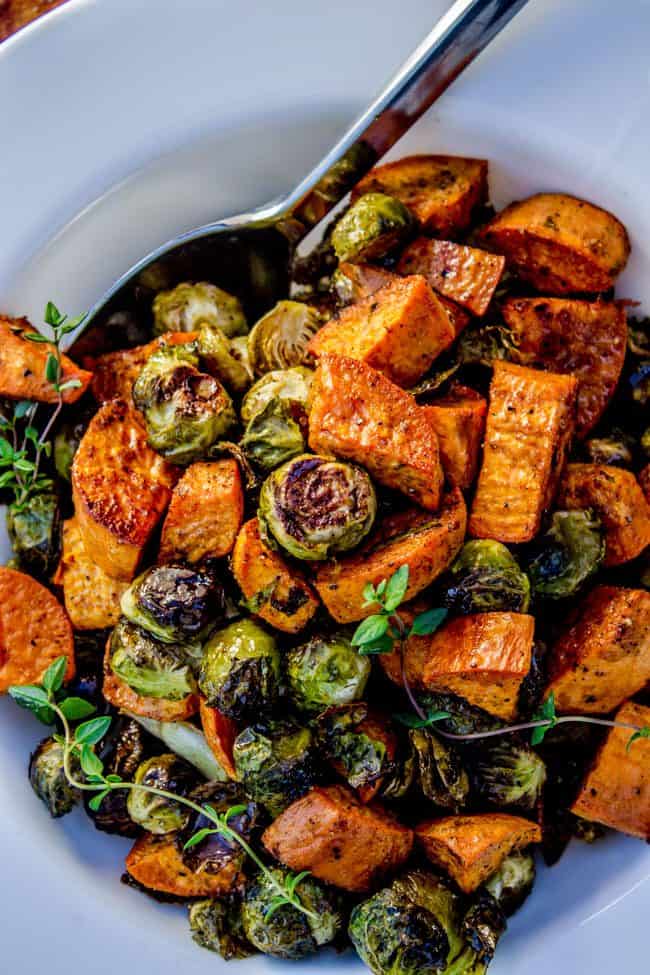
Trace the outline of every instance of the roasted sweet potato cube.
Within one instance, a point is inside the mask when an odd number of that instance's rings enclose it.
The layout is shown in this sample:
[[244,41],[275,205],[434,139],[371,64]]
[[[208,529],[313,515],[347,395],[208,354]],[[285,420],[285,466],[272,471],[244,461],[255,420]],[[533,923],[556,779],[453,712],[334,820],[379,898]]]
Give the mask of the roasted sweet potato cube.
[[110,666],[110,638],[104,655],[104,671],[102,692],[106,701],[118,709],[123,709],[137,715],[159,721],[170,722],[187,720],[197,713],[199,709],[199,699],[197,694],[191,694],[180,700],[174,701],[159,698],[147,697],[139,695],[124,682],[114,674]]
[[193,340],[198,333],[184,332],[174,333],[170,332],[144,345],[105,353],[94,360],[91,389],[96,400],[101,403],[118,398],[130,404],[132,400],[132,387],[140,372],[150,356],[164,344],[171,345],[184,344]]
[[239,733],[238,725],[232,719],[221,713],[218,709],[209,707],[205,700],[201,699],[199,708],[201,723],[206,739],[217,760],[227,774],[232,779],[237,779],[237,773],[234,765],[233,752],[234,741]]
[[643,590],[626,589],[609,586],[598,586],[580,603],[576,619],[557,640],[550,656],[548,693],[554,692],[557,710],[564,713],[608,713],[642,689],[650,679],[650,593]]
[[409,581],[405,599],[412,599],[447,568],[462,545],[466,526],[466,508],[460,491],[454,490],[446,495],[438,512],[434,514],[415,508],[386,517],[358,550],[347,557],[342,557],[319,568],[316,578],[316,587],[329,613],[339,622],[347,623],[359,620],[375,612],[377,607],[364,607],[363,589],[369,583],[375,585],[388,578],[402,565],[409,564]]
[[475,316],[483,316],[487,310],[505,268],[505,258],[479,249],[444,240],[438,240],[420,237],[407,246],[398,262],[397,269],[400,274],[423,275],[433,289],[459,305]]
[[[630,744],[632,729],[623,727],[611,728],[597,756],[594,764],[585,779],[580,792],[571,809],[576,815],[648,841],[650,840],[650,739],[639,739]],[[650,708],[628,701],[615,714],[615,721],[639,727],[650,727]]]
[[188,467],[174,489],[163,525],[159,558],[160,563],[178,561],[195,564],[208,557],[221,558],[231,552],[243,520],[244,496],[239,466],[234,459],[225,459],[212,462],[197,462]]
[[450,387],[448,393],[424,407],[432,420],[437,434],[442,465],[448,481],[453,485],[466,490],[473,482],[477,473],[480,451],[484,433],[487,408],[487,401],[473,389],[454,382]]
[[243,525],[237,537],[232,555],[231,566],[233,574],[244,595],[251,612],[260,617],[275,628],[288,633],[297,633],[306,626],[318,608],[319,601],[299,569],[288,564],[280,554],[270,549],[260,538],[258,518],[253,518]]
[[326,354],[343,355],[366,363],[384,374],[393,382],[402,387],[412,386],[429,368],[438,355],[450,346],[456,336],[447,313],[422,275],[412,275],[387,284],[371,295],[345,308],[318,331],[309,343],[309,352],[316,357]]
[[86,553],[104,572],[113,578],[129,581],[135,575],[146,545],[168,505],[178,471],[149,447],[144,429],[136,418],[135,411],[121,400],[112,400],[101,407],[90,423],[75,455],[72,467],[73,498],[80,533]]
[[518,348],[517,353],[522,364],[548,369],[557,373],[574,375],[579,381],[576,414],[576,435],[584,437],[601,417],[616,388],[624,363],[627,341],[627,324],[624,306],[614,302],[573,300],[560,298],[512,298],[503,303],[502,312],[505,322],[511,330]]
[[328,355],[321,358],[312,383],[309,422],[309,445],[313,451],[356,461],[381,483],[398,490],[426,509],[435,511],[440,503],[443,480],[437,437],[426,411],[417,406],[412,396],[365,363],[345,357]]
[[481,238],[487,247],[504,256],[510,268],[540,291],[556,295],[584,292],[604,292],[612,287],[616,278],[626,265],[630,250],[628,235],[622,223],[610,213],[584,200],[564,194],[540,193],[507,206],[482,231]]
[[76,517],[64,522],[62,537],[62,553],[54,581],[62,587],[65,606],[74,629],[79,630],[101,629],[113,626],[117,623],[120,616],[120,598],[128,587],[128,582],[116,580],[109,576],[87,556]]
[[540,371],[496,360],[490,389],[483,459],[469,521],[469,532],[472,536],[516,543],[531,540],[539,531],[542,515],[552,502],[574,426],[577,379]]
[[441,155],[415,155],[377,166],[357,184],[352,193],[352,201],[368,192],[381,192],[397,198],[408,207],[419,221],[425,233],[442,237],[454,237],[468,229],[477,206],[486,202],[488,193],[488,165],[485,160]]
[[538,825],[522,817],[501,813],[484,813],[486,814],[450,816],[424,823],[416,828],[416,840],[432,863],[446,871],[465,894],[472,893],[496,871],[505,857],[511,853],[541,841],[541,831]]
[[615,566],[631,560],[641,553],[650,542],[650,507],[636,478],[631,472],[618,467],[594,464],[577,464],[568,464],[559,488],[557,504],[569,510],[593,508],[600,518],[605,531],[606,551],[604,562],[605,566]]
[[242,880],[236,860],[230,860],[216,873],[204,871],[194,872],[184,864],[173,835],[157,835],[146,833],[136,840],[125,861],[127,873],[139,884],[151,891],[176,897],[183,900],[201,897],[223,897],[236,888]]
[[306,795],[292,804],[264,832],[262,840],[267,850],[280,861],[295,870],[309,870],[319,879],[349,891],[361,892],[374,888],[382,877],[397,870],[408,858],[413,844],[413,832],[399,822],[378,804],[363,805],[350,789],[342,786],[314,787]]
[[[45,374],[47,360],[52,351],[51,346],[45,343],[34,343],[24,336],[36,332],[25,318],[13,319],[0,315],[0,396],[18,400],[22,399],[48,403],[56,403],[59,395]],[[62,396],[64,403],[74,403],[84,394],[92,378],[92,373],[79,367],[67,356],[61,355],[61,384],[75,380],[79,385],[64,389]]]

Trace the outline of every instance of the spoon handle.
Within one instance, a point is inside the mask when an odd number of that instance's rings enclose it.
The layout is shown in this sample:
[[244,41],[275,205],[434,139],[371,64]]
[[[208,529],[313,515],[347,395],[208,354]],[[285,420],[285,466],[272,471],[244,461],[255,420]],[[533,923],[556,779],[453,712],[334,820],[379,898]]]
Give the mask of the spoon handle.
[[334,147],[290,195],[286,201],[285,215],[298,219],[307,232],[323,218],[420,117],[463,70],[489,43],[525,4],[528,0],[456,0],[361,116],[357,119]]

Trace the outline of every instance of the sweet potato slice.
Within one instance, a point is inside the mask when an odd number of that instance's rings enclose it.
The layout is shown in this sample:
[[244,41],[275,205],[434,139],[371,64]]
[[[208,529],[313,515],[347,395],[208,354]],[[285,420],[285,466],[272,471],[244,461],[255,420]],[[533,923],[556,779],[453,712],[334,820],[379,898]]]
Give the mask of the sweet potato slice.
[[424,410],[417,406],[412,396],[366,364],[350,358],[338,356],[322,356],[312,383],[309,422],[309,445],[314,452],[329,453],[361,463],[381,484],[397,489],[428,510],[436,510],[440,502],[443,480],[437,438],[431,421]]
[[0,694],[6,693],[10,686],[38,683],[49,665],[60,656],[66,656],[68,660],[66,680],[72,679],[75,672],[74,648],[72,626],[65,610],[51,592],[28,575],[0,566]]
[[416,829],[416,840],[432,863],[446,871],[466,894],[472,893],[497,870],[504,858],[512,852],[541,841],[541,831],[538,825],[524,818],[502,813],[484,813],[486,814],[449,816],[419,825]]
[[223,897],[233,890],[243,879],[235,861],[229,861],[216,873],[210,873],[205,871],[195,872],[185,865],[179,852],[173,835],[157,835],[146,833],[136,840],[125,861],[127,872],[137,883],[150,890],[184,899],[200,897]]
[[398,869],[408,859],[413,843],[413,831],[401,824],[379,805],[363,805],[349,788],[341,786],[314,787],[306,795],[292,804],[265,831],[262,838],[263,844],[272,855],[294,870],[310,870],[317,878],[349,891],[362,892],[373,888],[382,877]]
[[184,332],[174,333],[170,332],[144,345],[105,353],[94,360],[93,375],[91,389],[96,400],[101,404],[113,399],[120,399],[130,404],[132,396],[132,387],[140,372],[150,356],[164,344],[171,345],[183,344],[195,340],[197,332]]
[[207,742],[221,766],[231,779],[238,779],[233,758],[233,745],[239,731],[236,723],[217,709],[208,706],[205,700],[201,698],[199,711],[202,726]]
[[221,558],[231,552],[243,519],[244,495],[239,467],[235,460],[225,459],[212,462],[197,462],[188,467],[174,489],[163,525],[159,558],[160,563],[179,561],[195,564],[207,557]]
[[[25,318],[15,319],[0,316],[0,396],[18,400],[25,399],[47,403],[57,403],[58,395],[52,384],[45,376],[46,362],[53,349],[46,343],[34,343],[23,336],[36,331]],[[75,403],[86,390],[92,378],[92,373],[81,368],[65,355],[61,355],[61,383],[76,380],[80,386],[66,389],[62,395],[64,403]]]
[[246,599],[251,611],[275,628],[288,633],[297,633],[307,625],[318,608],[319,601],[299,570],[287,564],[283,558],[264,544],[260,536],[257,517],[244,524],[236,539],[231,562],[232,572]]
[[434,290],[455,302],[474,316],[483,316],[487,310],[505,268],[505,258],[479,249],[444,240],[437,240],[420,237],[407,246],[398,262],[397,269],[400,274],[423,275]]
[[605,531],[606,551],[604,562],[605,566],[615,566],[631,560],[641,553],[650,542],[650,507],[634,474],[621,468],[605,465],[576,463],[567,465],[559,488],[557,504],[569,510],[593,508],[600,518]]
[[609,212],[581,199],[564,194],[540,193],[522,201],[512,203],[497,215],[482,231],[481,238],[488,248],[504,255],[509,267],[540,291],[558,295],[582,292],[604,292],[612,287],[617,276],[625,267],[630,251],[628,235],[622,223]]
[[308,351],[317,358],[325,354],[343,355],[362,361],[381,372],[393,382],[402,387],[412,386],[429,368],[438,355],[452,344],[455,334],[446,311],[422,276],[410,275],[385,285],[369,296],[345,308],[318,331],[309,343]]
[[487,402],[481,395],[472,389],[457,383],[452,383],[447,394],[441,397],[424,407],[432,421],[438,438],[440,453],[443,469],[450,484],[466,490],[473,482],[477,473],[480,450],[484,432],[487,409]]
[[191,694],[178,701],[172,701],[160,698],[140,696],[125,683],[114,674],[110,666],[110,640],[109,638],[104,658],[103,695],[106,701],[119,709],[124,709],[140,716],[166,722],[187,720],[197,713],[199,709],[199,695]]
[[425,588],[447,568],[462,545],[466,526],[466,509],[461,492],[456,489],[446,495],[438,512],[434,514],[415,508],[389,516],[379,525],[357,551],[320,567],[316,577],[316,587],[329,613],[339,622],[346,623],[359,620],[375,612],[377,607],[364,607],[363,589],[369,582],[375,585],[389,577],[402,565],[409,564],[409,578],[406,599],[412,599]]
[[576,434],[580,437],[585,436],[601,417],[616,388],[624,363],[627,340],[627,325],[624,307],[614,302],[572,300],[560,298],[512,298],[502,304],[502,313],[518,347],[517,355],[521,364],[549,369],[555,373],[575,375],[579,382],[577,399]]
[[352,193],[352,201],[368,192],[380,192],[397,198],[408,207],[419,221],[427,234],[443,237],[453,237],[469,228],[476,207],[487,201],[488,189],[487,179],[488,165],[486,160],[440,155],[415,155],[384,164],[375,168],[357,184]]
[[542,515],[552,502],[574,426],[577,381],[574,377],[539,371],[496,360],[490,390],[483,459],[469,521],[469,533],[474,537],[495,539],[504,542],[523,542],[531,540],[539,531]]
[[624,589],[610,586],[598,586],[581,602],[576,621],[557,639],[550,656],[548,693],[554,692],[557,710],[564,713],[606,714],[642,689],[650,679],[650,593],[643,590]]
[[72,467],[73,501],[84,548],[89,557],[112,578],[130,580],[134,576],[146,545],[169,503],[177,471],[149,447],[144,430],[127,404],[120,400],[113,400],[102,406],[91,421],[75,455]]
[[89,559],[84,547],[76,517],[64,522],[63,533],[62,554],[54,581],[62,587],[65,606],[73,627],[78,630],[92,630],[114,626],[120,617],[120,598],[128,586],[128,583],[113,579]]
[[[650,739],[638,739],[627,749],[633,730],[625,728],[612,728],[609,733],[596,758],[571,809],[576,815],[648,841],[650,840]],[[617,711],[614,720],[639,727],[650,726],[650,708],[629,701]]]

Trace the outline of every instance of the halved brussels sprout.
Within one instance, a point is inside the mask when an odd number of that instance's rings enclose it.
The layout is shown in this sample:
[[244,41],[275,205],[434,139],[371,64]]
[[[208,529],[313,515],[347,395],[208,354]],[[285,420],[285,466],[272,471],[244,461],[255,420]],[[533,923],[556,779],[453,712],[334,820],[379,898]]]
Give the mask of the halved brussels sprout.
[[303,453],[306,445],[301,427],[292,416],[290,404],[279,400],[275,400],[270,402],[248,422],[240,444],[249,459],[264,471],[270,471],[294,457]]
[[248,330],[245,316],[240,302],[236,297],[208,282],[199,282],[195,283],[183,282],[171,290],[159,292],[153,301],[154,335],[161,335],[168,331],[175,332],[191,332],[206,324],[220,328],[229,337],[245,334]]
[[170,700],[180,700],[197,690],[191,666],[187,661],[184,648],[177,644],[161,643],[139,627],[122,618],[113,631],[110,643],[110,665],[113,673],[139,695]]
[[226,336],[221,328],[211,325],[201,325],[196,342],[196,349],[202,364],[206,371],[219,380],[229,389],[239,395],[249,388],[253,380],[253,373],[242,360],[232,341]]
[[530,853],[514,852],[505,857],[499,868],[485,883],[484,887],[494,898],[507,916],[513,914],[524,902],[530,893],[534,884],[536,874],[534,856]]
[[420,787],[424,796],[440,807],[458,812],[467,804],[470,788],[469,777],[459,754],[453,746],[443,741],[428,729],[423,728],[410,730],[409,735],[417,761]]
[[589,462],[603,465],[629,467],[633,465],[635,450],[635,437],[617,427],[613,427],[608,432],[604,432],[598,436],[592,436],[584,442],[584,448]]
[[[81,798],[81,792],[71,786],[65,774],[63,760],[64,750],[62,744],[53,738],[45,738],[38,746],[31,756],[28,771],[30,783],[35,793],[43,802],[53,818],[58,818],[69,813]],[[72,757],[72,770],[77,774],[81,774],[78,759]]]
[[258,515],[260,527],[268,542],[275,543],[291,555],[304,560],[321,560],[356,547],[370,531],[376,515],[377,503],[374,488],[366,472],[355,466],[314,455],[304,454],[289,461],[276,470],[265,480],[260,493]]
[[485,612],[506,611],[526,613],[529,607],[530,585],[527,575],[522,571],[506,546],[495,540],[479,539],[466,542],[451,566],[446,578],[445,605],[454,612],[462,615]]
[[280,301],[255,324],[248,337],[248,347],[251,363],[255,373],[260,376],[271,371],[303,365],[308,356],[307,351],[308,343],[324,322],[324,317],[317,309],[303,302],[287,300]]
[[[127,803],[127,810],[134,823],[153,834],[162,835],[178,831],[187,824],[190,814],[189,808],[171,799],[138,789],[131,789],[128,794]],[[187,795],[197,783],[197,772],[173,753],[166,753],[149,758],[140,764],[134,776],[134,784],[147,786],[183,796]]]
[[314,783],[316,774],[313,757],[313,741],[311,731],[290,719],[265,722],[244,729],[235,740],[233,748],[233,759],[238,778],[247,794],[266,808],[272,817],[276,817],[294,801],[304,794]]
[[6,516],[7,529],[15,558],[21,570],[40,578],[47,578],[54,569],[58,560],[60,545],[60,511],[57,495],[53,492],[32,494],[22,505],[10,504],[7,509]]
[[255,953],[255,949],[247,940],[243,929],[241,904],[238,899],[221,900],[215,899],[207,899],[194,902],[189,907],[189,924],[193,940],[200,946],[218,954],[226,961],[245,958]]
[[[117,774],[125,781],[131,781],[144,758],[148,743],[145,733],[138,723],[127,716],[119,715],[112,720],[107,736],[98,744],[96,751],[103,763],[105,774]],[[96,828],[107,833],[131,837],[137,836],[141,828],[135,824],[128,812],[127,803],[129,792],[125,790],[113,790],[105,796],[96,811],[89,804],[95,793],[85,793],[85,807]]]
[[605,555],[605,542],[600,520],[592,511],[588,510],[555,511],[547,532],[536,540],[530,548],[527,569],[535,595],[548,599],[561,599],[575,594],[598,569]]
[[298,366],[292,368],[271,371],[257,380],[245,395],[241,405],[241,418],[243,422],[247,423],[264,410],[269,403],[275,401],[286,401],[291,404],[292,414],[297,421],[307,417],[307,403],[314,372],[306,367]]
[[[242,868],[246,860],[246,853],[238,843],[215,833],[210,834],[189,849],[185,849],[186,843],[200,830],[213,828],[214,824],[204,815],[190,811],[188,819],[178,838],[178,845],[183,861],[191,871],[218,874],[226,865],[235,861],[238,870]],[[219,813],[225,813],[234,806],[242,807],[242,811],[228,818],[228,825],[249,843],[258,822],[260,811],[254,802],[250,802],[239,783],[230,782],[209,782],[203,783],[191,792],[189,798],[199,806],[208,805]]]
[[224,602],[223,590],[218,586],[212,573],[199,569],[193,569],[180,565],[170,564],[151,567],[135,579],[122,596],[120,605],[124,616],[162,642],[170,643],[198,641],[207,628],[223,610]]
[[472,746],[467,763],[473,787],[478,798],[487,804],[496,808],[513,807],[529,811],[533,810],[541,796],[546,777],[546,766],[541,757],[528,745],[517,741],[498,740],[494,743],[486,742]]
[[365,701],[329,709],[319,716],[315,724],[319,752],[324,755],[345,778],[353,789],[362,789],[373,786],[386,776],[390,776],[394,768],[393,754],[396,750],[397,744],[388,726],[371,714]]
[[286,656],[287,673],[292,701],[300,711],[319,712],[330,707],[349,704],[362,697],[371,671],[371,664],[368,657],[358,654],[346,636],[338,633],[330,635],[314,635],[305,643],[290,651]]
[[374,261],[384,257],[406,241],[415,232],[416,222],[412,214],[401,201],[382,193],[366,193],[350,206],[336,224],[331,235],[331,243],[340,262]]
[[268,714],[276,706],[280,693],[280,654],[274,637],[260,625],[251,619],[242,619],[215,633],[206,644],[199,679],[199,687],[209,706],[236,720]]

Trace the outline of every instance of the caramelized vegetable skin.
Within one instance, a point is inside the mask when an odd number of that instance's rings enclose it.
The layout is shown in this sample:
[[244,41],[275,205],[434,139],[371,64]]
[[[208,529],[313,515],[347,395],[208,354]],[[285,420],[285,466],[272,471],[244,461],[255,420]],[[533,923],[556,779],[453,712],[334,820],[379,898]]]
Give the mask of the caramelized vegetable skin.
[[433,289],[459,305],[474,316],[482,316],[486,312],[505,269],[505,258],[479,249],[443,240],[434,240],[421,237],[411,243],[403,252],[396,268],[400,274],[423,275]]
[[129,583],[112,578],[89,558],[84,547],[77,519],[73,518],[64,523],[62,553],[54,582],[62,587],[65,606],[73,627],[77,630],[94,630],[114,626],[118,621],[120,614],[120,600]]
[[236,779],[236,773],[233,760],[233,746],[238,733],[238,727],[234,720],[221,713],[217,708],[210,707],[202,697],[199,711],[202,728],[208,743],[220,764],[231,779]]
[[446,477],[451,484],[464,490],[471,486],[477,473],[487,411],[487,402],[481,395],[470,388],[453,382],[447,393],[425,407],[437,435],[442,464]]
[[[58,395],[51,382],[45,378],[46,363],[52,348],[44,343],[35,343],[25,338],[23,334],[36,332],[25,318],[15,319],[0,315],[0,396],[16,400],[28,400],[53,404],[58,401]],[[61,354],[61,384],[76,379],[80,385],[65,390],[62,395],[64,403],[74,403],[82,396],[91,381],[92,375],[89,371],[80,368],[66,356]]]

